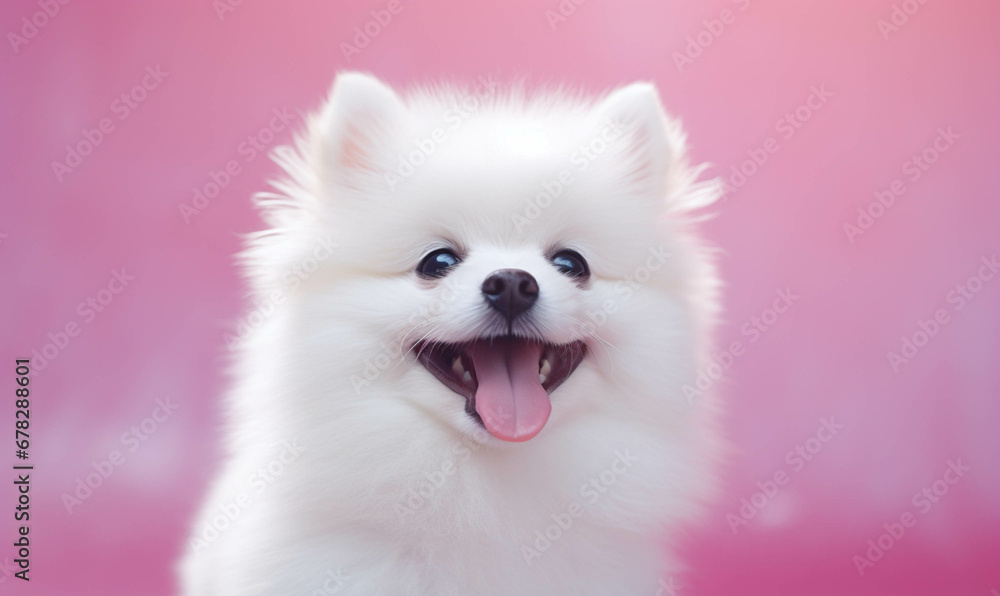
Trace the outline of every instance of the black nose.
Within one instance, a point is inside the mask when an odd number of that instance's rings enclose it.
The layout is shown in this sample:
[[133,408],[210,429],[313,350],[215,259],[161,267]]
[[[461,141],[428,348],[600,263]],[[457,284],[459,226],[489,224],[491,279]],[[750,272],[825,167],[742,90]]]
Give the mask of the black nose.
[[539,292],[537,281],[531,274],[523,270],[515,269],[502,269],[493,272],[484,281],[481,288],[485,299],[492,307],[502,314],[509,322],[519,315],[530,309],[537,299]]

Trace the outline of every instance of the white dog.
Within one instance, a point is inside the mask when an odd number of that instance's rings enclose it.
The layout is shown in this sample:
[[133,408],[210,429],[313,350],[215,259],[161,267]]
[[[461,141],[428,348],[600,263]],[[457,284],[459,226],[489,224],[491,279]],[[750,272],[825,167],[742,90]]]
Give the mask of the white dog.
[[718,287],[709,252],[696,237],[692,212],[718,198],[718,184],[695,182],[700,169],[688,166],[680,127],[665,116],[653,85],[638,82],[593,100],[563,91],[530,94],[486,81],[468,92],[451,87],[420,89],[403,97],[368,74],[343,73],[296,148],[276,152],[288,176],[259,201],[269,229],[252,238],[244,257],[252,287],[261,303],[253,333],[241,343],[228,408],[228,458],[196,525],[181,569],[185,595],[584,596],[655,595],[677,563],[663,548],[679,524],[692,518],[712,487],[720,443],[714,425],[716,404],[695,378],[707,362]]

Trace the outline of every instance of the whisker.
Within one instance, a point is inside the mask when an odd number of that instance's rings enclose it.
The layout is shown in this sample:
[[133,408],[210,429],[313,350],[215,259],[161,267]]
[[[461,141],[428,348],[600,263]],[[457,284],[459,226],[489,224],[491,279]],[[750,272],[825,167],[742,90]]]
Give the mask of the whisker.
[[[414,345],[416,345],[420,341],[414,343],[406,352],[404,355],[403,351],[403,347],[406,342],[406,338],[412,333],[419,328],[423,326],[432,324],[432,321],[424,321],[419,323],[418,323],[409,329],[403,336],[400,341],[399,350],[401,360],[405,358]],[[426,334],[422,339],[426,338]]]
[[611,364],[611,371],[614,375],[615,359],[608,348],[612,348],[628,359],[629,355],[610,342],[602,337],[595,330],[581,322],[577,321],[578,324],[593,337],[600,342],[600,344],[605,350],[608,356],[609,361]]
[[407,350],[407,352],[404,357],[409,354],[412,350],[414,346],[420,345],[421,346],[416,355],[418,359],[422,354],[424,350],[428,347],[429,343],[423,341],[433,333],[432,329],[425,334]]

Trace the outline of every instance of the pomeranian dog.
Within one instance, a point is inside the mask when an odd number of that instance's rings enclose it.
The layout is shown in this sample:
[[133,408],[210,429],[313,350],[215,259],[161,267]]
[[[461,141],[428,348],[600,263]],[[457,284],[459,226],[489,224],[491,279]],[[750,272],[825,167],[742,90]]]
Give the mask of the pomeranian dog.
[[693,519],[713,487],[720,442],[714,422],[718,405],[698,375],[708,361],[718,287],[711,251],[697,238],[697,211],[720,196],[717,182],[697,182],[701,168],[689,166],[680,125],[666,116],[653,85],[637,82],[592,99],[562,89],[532,92],[482,79],[473,89],[444,85],[400,94],[370,75],[350,72],[338,75],[328,100],[293,147],[274,153],[287,175],[257,200],[268,229],[250,238],[243,260],[252,290],[260,301],[253,332],[239,344],[227,410],[227,459],[193,531],[180,571],[186,596],[308,595],[421,596],[601,596],[662,594],[679,565],[668,549],[679,525]]

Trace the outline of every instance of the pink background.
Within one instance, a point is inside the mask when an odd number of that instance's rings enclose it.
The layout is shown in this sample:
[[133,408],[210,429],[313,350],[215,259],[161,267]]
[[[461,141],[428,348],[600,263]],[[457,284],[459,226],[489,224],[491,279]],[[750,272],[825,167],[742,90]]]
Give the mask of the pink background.
[[[740,450],[726,475],[724,493],[703,525],[691,530],[682,544],[696,573],[674,578],[680,595],[741,594],[997,594],[1000,589],[1000,404],[1000,279],[988,281],[962,310],[947,293],[978,271],[981,258],[1000,253],[1000,85],[1000,4],[993,0],[897,1],[918,10],[885,39],[877,23],[893,13],[893,0],[587,1],[553,29],[545,16],[559,1],[454,2],[411,0],[361,52],[346,61],[340,46],[389,2],[245,2],[220,19],[211,2],[72,2],[23,45],[0,49],[0,132],[3,173],[0,236],[2,379],[13,379],[14,359],[44,348],[49,335],[75,321],[81,330],[32,381],[32,582],[27,585],[0,569],[0,593],[124,596],[173,593],[172,562],[184,546],[187,524],[215,463],[225,332],[242,313],[241,283],[230,263],[241,233],[260,227],[248,199],[277,168],[261,155],[248,163],[239,144],[268,123],[273,108],[314,109],[338,69],[363,68],[399,85],[441,77],[470,80],[484,73],[539,82],[555,79],[596,91],[637,79],[654,80],[670,112],[683,117],[697,161],[711,161],[715,175],[727,175],[772,136],[779,148],[717,211],[706,232],[725,252],[721,265],[728,285],[720,346],[739,339],[745,349],[718,384],[732,406],[725,427]],[[60,499],[114,449],[124,451],[124,463],[70,515]],[[918,522],[861,577],[852,560],[907,510]],[[205,210],[186,223],[177,209],[232,159],[242,170]],[[941,308],[950,318],[908,364],[894,372],[886,356]],[[842,228],[897,178],[908,189],[853,243]],[[107,116],[116,126],[81,164],[58,181],[51,166]],[[726,517],[779,470],[791,480],[734,534]],[[168,397],[179,407],[134,453],[122,448],[121,435],[153,413],[156,399]],[[943,477],[949,459],[972,467],[925,515],[910,499]],[[916,182],[903,168],[912,155],[932,145],[940,126],[960,136]],[[757,341],[740,330],[787,288],[800,297]],[[785,454],[807,441],[830,415],[843,428],[795,473]],[[169,75],[120,121],[111,104],[158,65]],[[14,487],[7,469],[0,497],[0,562],[12,559]],[[806,101],[815,85],[834,94],[788,139],[775,124]],[[136,278],[89,322],[78,308],[122,269]],[[733,11],[719,37],[681,69],[673,57],[725,10]],[[0,30],[16,34],[40,6],[33,0],[0,4]],[[0,400],[4,427],[13,421],[13,397]],[[13,446],[4,443],[2,461],[14,464]],[[285,129],[271,147],[291,137]]]

